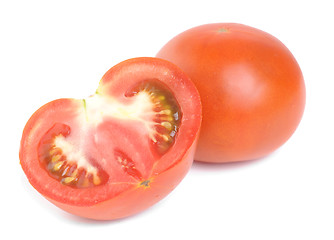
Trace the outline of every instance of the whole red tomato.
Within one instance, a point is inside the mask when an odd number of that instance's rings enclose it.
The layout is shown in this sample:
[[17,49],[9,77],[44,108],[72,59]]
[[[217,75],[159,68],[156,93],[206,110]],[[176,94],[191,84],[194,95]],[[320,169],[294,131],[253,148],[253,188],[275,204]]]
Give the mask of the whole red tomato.
[[302,73],[296,60],[287,48],[277,39],[269,34],[262,31],[245,25],[228,23],[219,23],[199,26],[186,31],[173,38],[158,52],[157,57],[169,60],[184,70],[195,84],[200,93],[203,109],[203,121],[195,160],[207,162],[227,162],[249,160],[262,157],[272,152],[286,142],[296,129],[302,117],[305,104],[305,87]]
[[199,95],[194,85],[184,73],[173,64],[161,59],[149,58],[137,58],[122,62],[109,70],[103,77],[95,94],[86,99],[58,99],[46,104],[34,113],[27,123],[22,136],[20,152],[20,162],[29,182],[46,198],[57,206],[73,214],[92,219],[108,220],[129,216],[147,208],[160,200],[173,190],[186,174],[192,163],[201,120],[201,105]]

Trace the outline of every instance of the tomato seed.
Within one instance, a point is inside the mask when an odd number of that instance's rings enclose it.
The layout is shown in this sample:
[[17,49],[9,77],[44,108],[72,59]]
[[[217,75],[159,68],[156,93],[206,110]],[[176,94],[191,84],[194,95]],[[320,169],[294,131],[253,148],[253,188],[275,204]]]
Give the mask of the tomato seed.
[[64,184],[68,184],[75,180],[75,177],[65,177],[67,178],[64,178],[60,181]]
[[64,163],[62,160],[61,162],[57,162],[53,167],[54,172],[55,171],[59,171],[62,166]]
[[172,124],[169,122],[163,122],[160,124],[168,130],[171,130],[172,128]]
[[101,180],[97,175],[93,175],[93,181],[94,185],[97,185],[101,184]]
[[162,110],[158,113],[160,114],[171,115],[172,113],[170,109],[165,109],[163,110]]
[[51,162],[53,162],[54,163],[59,161],[61,159],[61,155],[54,155],[53,157],[52,155]]

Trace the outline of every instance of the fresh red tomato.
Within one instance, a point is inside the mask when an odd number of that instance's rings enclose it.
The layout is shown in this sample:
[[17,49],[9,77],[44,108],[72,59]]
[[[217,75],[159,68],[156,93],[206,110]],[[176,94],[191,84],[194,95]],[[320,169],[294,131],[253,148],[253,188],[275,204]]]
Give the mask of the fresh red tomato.
[[305,85],[300,67],[291,53],[279,40],[269,34],[257,29],[239,24],[219,23],[199,26],[186,31],[173,38],[158,52],[157,57],[169,60],[179,66],[191,79],[195,84],[200,94],[203,108],[203,121],[197,150],[195,156],[195,160],[207,162],[227,162],[248,160],[260,158],[272,152],[286,142],[296,129],[302,117],[305,104]]
[[188,171],[192,163],[201,120],[201,105],[199,95],[194,85],[184,73],[175,65],[164,60],[153,58],[135,58],[123,62],[110,69],[103,77],[95,94],[86,99],[59,99],[46,104],[34,113],[27,123],[22,136],[20,152],[20,163],[31,185],[51,202],[64,210],[76,215],[92,219],[109,220],[129,216],[145,209],[162,199],[175,188]]

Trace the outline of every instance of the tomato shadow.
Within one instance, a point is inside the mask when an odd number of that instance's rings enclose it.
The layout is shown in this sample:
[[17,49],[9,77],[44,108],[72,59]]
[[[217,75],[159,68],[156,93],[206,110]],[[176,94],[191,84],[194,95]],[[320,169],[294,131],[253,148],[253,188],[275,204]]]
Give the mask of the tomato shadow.
[[155,205],[159,205],[161,201],[156,204],[150,207],[150,208],[136,214],[118,219],[110,220],[98,220],[86,218],[78,216],[68,213],[62,209],[58,209],[58,216],[59,216],[66,221],[67,221],[71,224],[78,225],[86,225],[90,227],[93,226],[115,225],[121,224],[126,221],[127,222],[133,220],[134,220],[143,216],[149,212],[153,210],[151,209],[157,206]]
[[195,160],[191,168],[196,171],[222,171],[227,170],[225,171],[240,169],[240,168],[244,168],[251,167],[255,165],[261,164],[267,161],[275,155],[278,151],[277,149],[276,151],[266,156],[259,158],[251,160],[234,162],[216,163],[201,162]]
[[[62,221],[67,221],[72,224],[84,224],[91,225],[93,224],[100,225],[105,223],[106,224],[110,223],[112,221],[99,221],[91,219],[87,219],[77,216],[68,213],[54,205],[46,199],[36,190],[32,187],[24,176],[21,176],[21,184],[24,185],[23,188],[27,193],[30,197],[32,199],[37,202],[40,209],[38,210],[44,210],[50,213],[50,216],[52,216],[56,218],[61,218]],[[116,219],[115,222],[117,221]]]
[[90,219],[74,215],[66,212],[60,209],[58,210],[61,211],[62,218],[66,220],[72,224],[83,225],[90,225],[88,226],[97,225],[106,225],[117,224],[123,221],[125,218],[121,219],[111,220],[98,220]]

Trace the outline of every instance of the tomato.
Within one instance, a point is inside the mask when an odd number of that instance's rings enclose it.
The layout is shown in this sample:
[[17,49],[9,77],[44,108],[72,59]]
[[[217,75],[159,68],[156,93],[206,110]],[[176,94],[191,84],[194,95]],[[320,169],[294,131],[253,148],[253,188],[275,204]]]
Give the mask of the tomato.
[[85,99],[58,99],[44,105],[33,114],[24,128],[20,149],[20,163],[31,185],[53,204],[70,213],[91,219],[108,220],[130,216],[147,208],[160,200],[173,190],[187,173],[192,163],[201,120],[201,105],[199,95],[194,85],[184,73],[175,65],[164,60],[153,58],[135,58],[123,62],[110,69],[103,77],[95,94]]
[[158,52],[157,57],[169,60],[179,66],[191,79],[195,84],[200,94],[203,108],[203,120],[198,145],[195,156],[195,160],[206,162],[230,162],[257,159],[265,156],[274,151],[289,139],[296,129],[302,117],[305,105],[305,85],[300,67],[291,53],[278,39],[265,32],[245,25],[229,23],[216,23],[199,26],[188,30],[173,38]]

